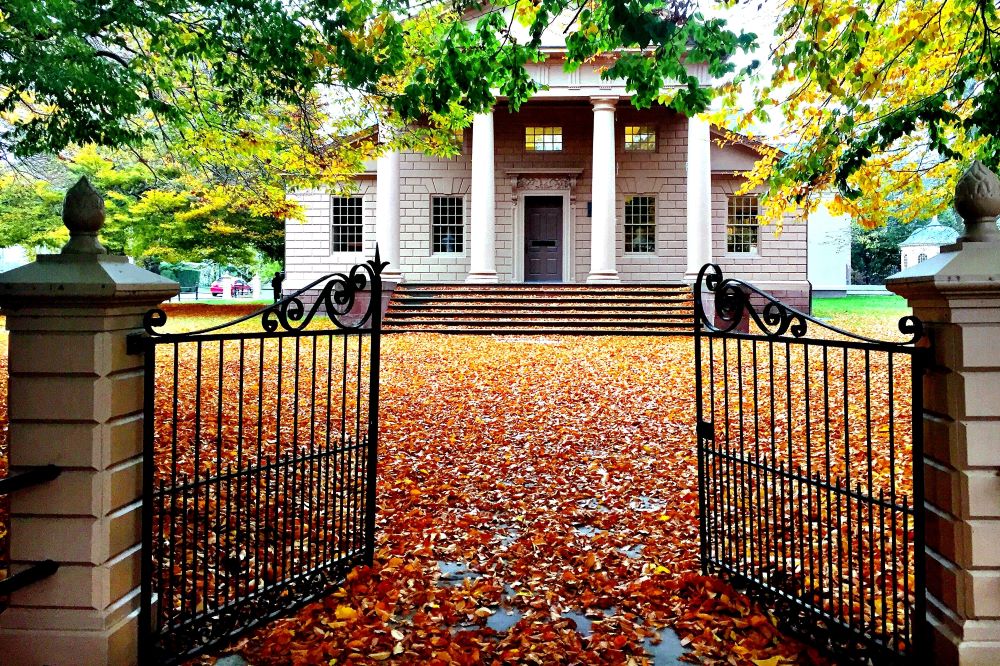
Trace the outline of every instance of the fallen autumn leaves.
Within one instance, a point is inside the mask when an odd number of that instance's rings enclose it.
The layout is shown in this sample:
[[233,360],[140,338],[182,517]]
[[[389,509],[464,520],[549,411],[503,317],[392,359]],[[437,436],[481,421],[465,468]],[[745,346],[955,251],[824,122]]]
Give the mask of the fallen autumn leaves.
[[[697,473],[693,423],[693,358],[690,338],[501,338],[412,335],[386,337],[383,354],[378,544],[374,567],[357,569],[338,592],[260,630],[240,642],[238,648],[253,664],[382,662],[431,664],[518,663],[642,663],[649,659],[643,645],[662,625],[675,628],[691,651],[685,659],[705,663],[823,663],[817,654],[779,632],[765,611],[721,581],[698,575]],[[454,585],[442,584],[440,562],[463,563],[471,573]],[[514,612],[524,616],[503,633],[486,626],[491,614]],[[583,638],[568,610],[591,618],[591,635]]]

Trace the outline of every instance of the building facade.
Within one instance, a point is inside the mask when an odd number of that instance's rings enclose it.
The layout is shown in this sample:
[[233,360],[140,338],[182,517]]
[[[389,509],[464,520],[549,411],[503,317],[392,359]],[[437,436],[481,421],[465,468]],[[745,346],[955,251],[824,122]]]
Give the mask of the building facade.
[[295,196],[305,210],[305,221],[289,220],[286,226],[286,285],[293,290],[372,256],[376,242],[389,265],[387,279],[420,282],[569,282],[573,283],[674,282],[693,279],[704,262],[715,261],[728,274],[750,280],[799,307],[808,307],[807,234],[805,224],[788,220],[780,236],[758,222],[758,195],[736,196],[744,173],[758,157],[752,146],[730,143],[724,146],[704,119],[689,119],[666,108],[635,109],[623,84],[600,79],[601,62],[565,73],[559,53],[554,51],[546,62],[533,65],[532,74],[545,88],[513,113],[502,99],[490,113],[478,115],[461,136],[461,154],[449,159],[408,152],[387,152],[357,178],[357,191],[346,197],[319,191],[299,192]]

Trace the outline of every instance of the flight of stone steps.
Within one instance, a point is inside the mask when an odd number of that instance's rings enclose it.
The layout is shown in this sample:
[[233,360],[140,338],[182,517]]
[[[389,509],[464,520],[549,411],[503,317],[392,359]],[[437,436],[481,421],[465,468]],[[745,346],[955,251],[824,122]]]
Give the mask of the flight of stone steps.
[[389,302],[383,323],[384,332],[426,332],[480,334],[690,334],[693,330],[693,304],[691,287],[680,283],[596,285],[576,284],[444,284],[404,282],[397,286]]

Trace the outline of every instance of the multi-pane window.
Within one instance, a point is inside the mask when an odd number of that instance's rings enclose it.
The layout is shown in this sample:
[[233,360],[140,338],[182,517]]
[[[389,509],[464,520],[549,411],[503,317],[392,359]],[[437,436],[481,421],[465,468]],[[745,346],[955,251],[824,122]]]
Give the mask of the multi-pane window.
[[525,127],[525,149],[529,151],[548,152],[561,151],[563,147],[562,142],[562,127]]
[[432,252],[437,253],[455,253],[464,251],[464,201],[462,196],[433,196],[431,201]]
[[655,251],[655,198],[650,196],[631,196],[626,198],[624,213],[625,253],[651,253]]
[[362,252],[363,217],[362,208],[362,197],[358,196],[332,196],[331,201],[331,225],[332,231],[331,248],[332,252]]
[[646,125],[640,126],[625,126],[625,151],[656,151],[656,131],[655,127]]
[[749,254],[757,253],[758,247],[758,234],[759,230],[758,217],[759,208],[758,197],[754,195],[747,195],[743,196],[730,196],[728,202],[727,229],[727,252]]

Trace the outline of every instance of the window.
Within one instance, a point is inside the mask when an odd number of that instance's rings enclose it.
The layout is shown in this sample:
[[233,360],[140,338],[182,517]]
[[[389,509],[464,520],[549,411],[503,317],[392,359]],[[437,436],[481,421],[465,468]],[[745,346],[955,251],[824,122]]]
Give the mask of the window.
[[733,253],[754,254],[758,252],[758,197],[754,195],[746,196],[730,196],[728,202],[727,231],[727,252]]
[[432,196],[432,253],[458,253],[464,251],[464,199],[460,196]]
[[624,215],[625,253],[653,253],[655,249],[655,198],[650,196],[632,196],[625,199]]
[[924,253],[920,253],[917,258],[917,263],[920,263],[924,261],[928,258],[928,255]]
[[525,127],[525,148],[527,151],[550,152],[562,151],[562,127]]
[[362,196],[351,196],[347,197],[333,196],[331,200],[331,223],[332,231],[331,252],[362,252],[363,215],[362,210]]
[[656,151],[656,128],[653,126],[625,126],[625,151]]

